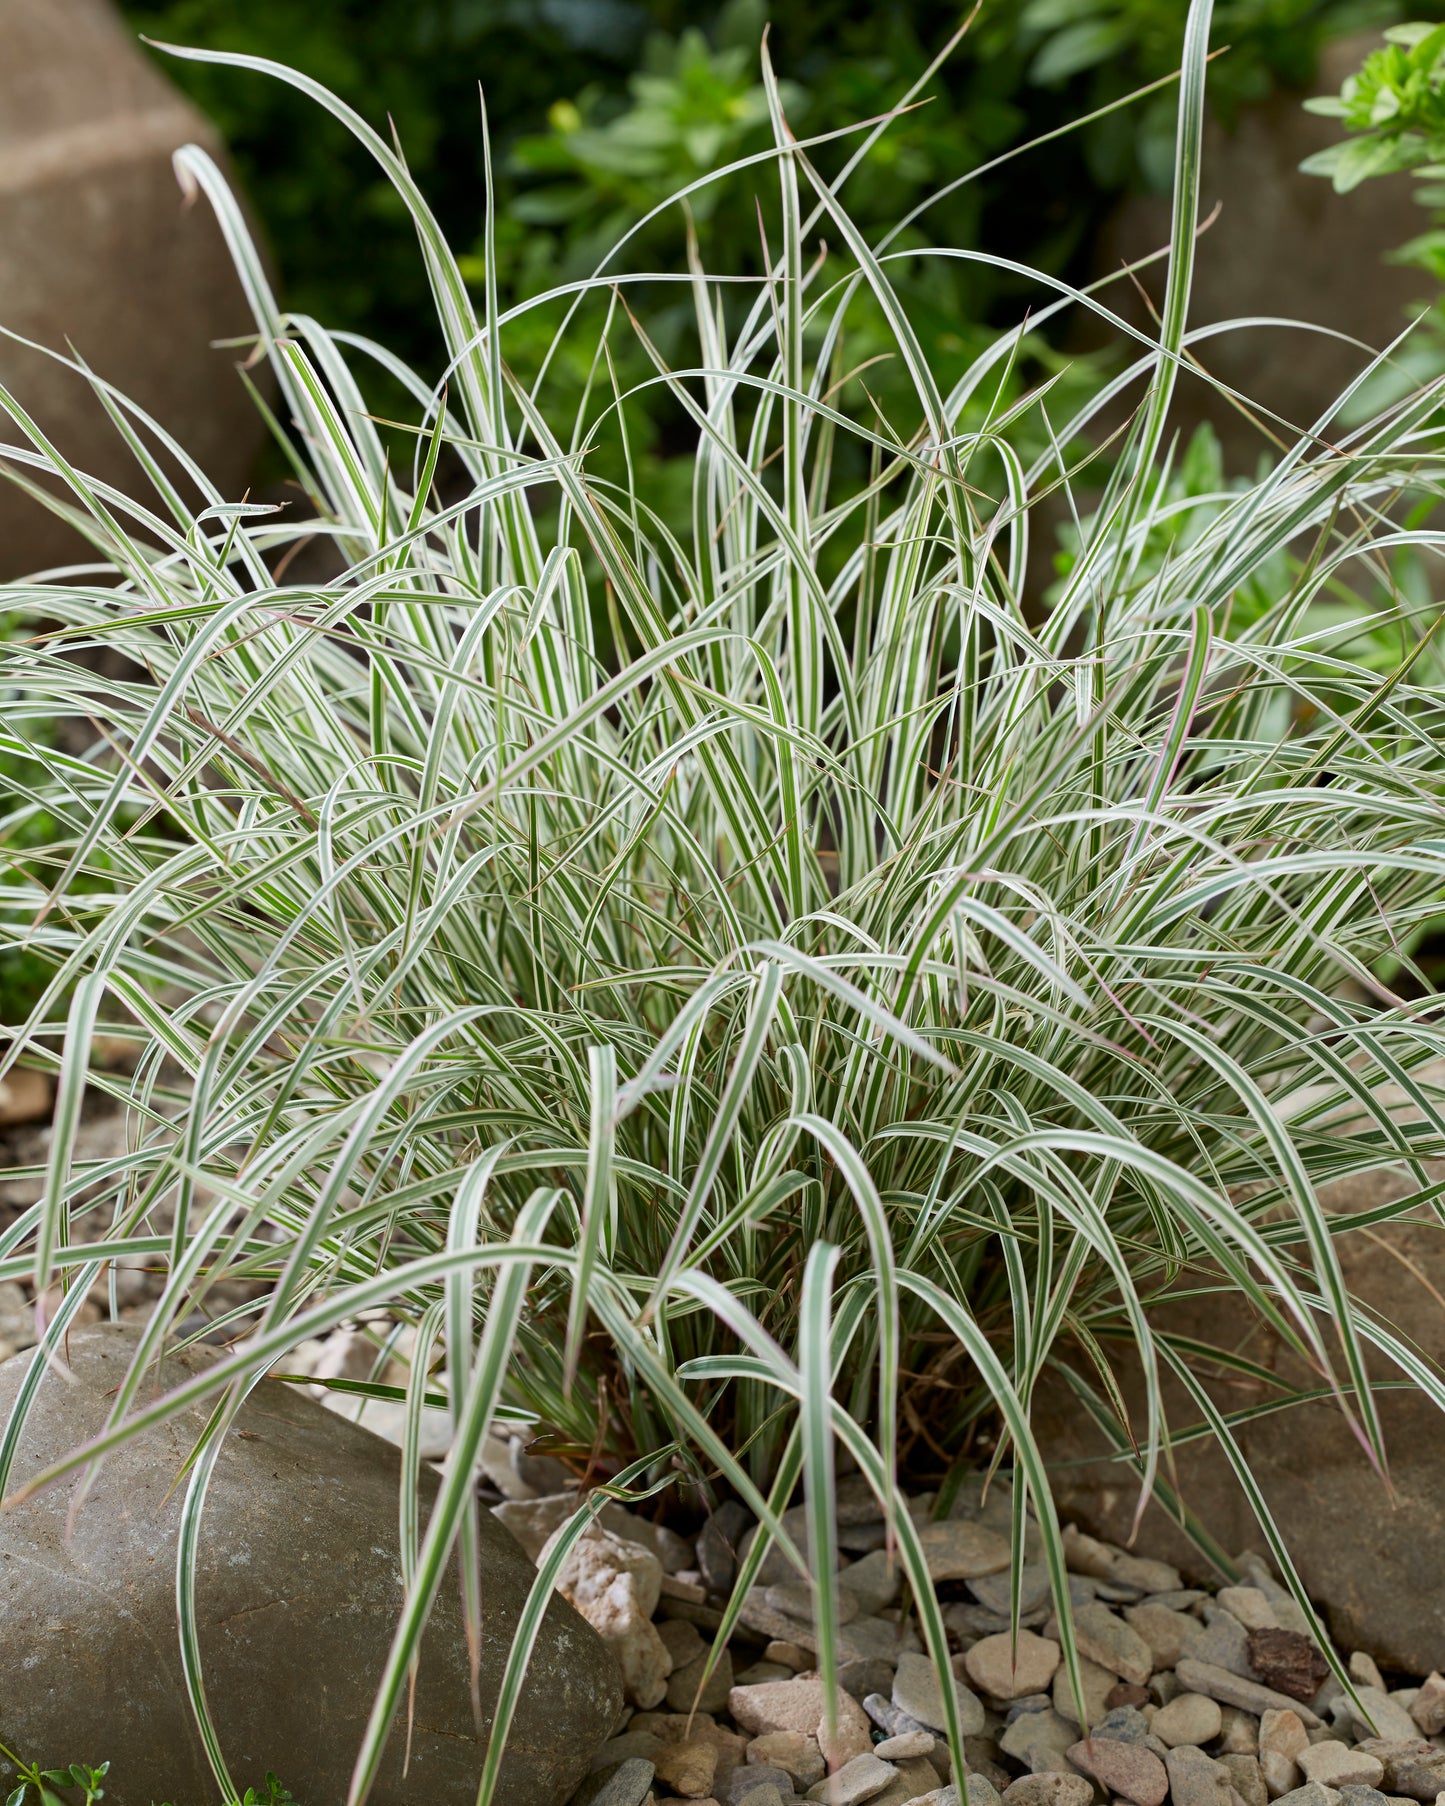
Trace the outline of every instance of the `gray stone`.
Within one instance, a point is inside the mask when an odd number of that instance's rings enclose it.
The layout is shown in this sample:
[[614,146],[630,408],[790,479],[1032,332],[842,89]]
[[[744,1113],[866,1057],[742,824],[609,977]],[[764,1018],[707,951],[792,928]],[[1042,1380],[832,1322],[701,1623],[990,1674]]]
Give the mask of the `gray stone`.
[[1029,1630],[1020,1629],[1017,1636],[1007,1632],[980,1639],[965,1653],[964,1662],[970,1680],[986,1696],[1003,1701],[1038,1693],[1049,1687],[1060,1661],[1060,1650],[1057,1642],[1039,1637]]
[[1388,1806],[1388,1797],[1376,1788],[1362,1785],[1346,1784],[1338,1789],[1343,1806]]
[[[777,1785],[766,1782],[760,1785],[754,1784],[747,1785],[744,1791],[730,1792],[727,1797],[732,1806],[786,1806],[796,1797],[790,1788],[785,1794]],[[741,1777],[746,1775],[748,1771],[740,1770],[736,1774]]]
[[[1011,1611],[1012,1574],[1006,1570],[1000,1573],[973,1577],[967,1583],[970,1590],[981,1605],[1006,1618]],[[1020,1613],[1026,1615],[1047,1607],[1051,1599],[1050,1577],[1046,1565],[1041,1563],[1025,1564],[1020,1573]]]
[[654,1776],[654,1768],[651,1761],[633,1757],[588,1776],[573,1797],[572,1806],[641,1806],[649,1794]]
[[1083,1772],[1093,1776],[1113,1794],[1138,1806],[1161,1806],[1168,1790],[1168,1779],[1164,1763],[1152,1752],[1138,1745],[1119,1742],[1095,1736],[1072,1745],[1067,1753],[1070,1761]]
[[1047,1773],[1023,1776],[1011,1783],[1002,1796],[1005,1806],[1091,1806],[1094,1788],[1088,1779],[1077,1774]]
[[1113,1708],[1091,1725],[1091,1734],[1117,1741],[1156,1747],[1156,1753],[1161,1753],[1148,1721],[1139,1709],[1128,1706]]
[[887,1738],[875,1745],[873,1753],[886,1762],[921,1756],[926,1757],[937,1747],[938,1740],[933,1733],[924,1728],[898,1734]]
[[1196,1746],[1183,1745],[1169,1750],[1165,1760],[1173,1806],[1236,1806],[1233,1789],[1227,1771]]
[[1032,1773],[1051,1772],[1077,1772],[1066,1754],[1077,1738],[1077,1728],[1055,1710],[1024,1715],[1005,1728],[999,1739],[999,1746],[1003,1753],[1024,1764]]
[[1367,1751],[1353,1750],[1343,1743],[1326,1740],[1314,1744],[1300,1753],[1298,1764],[1307,1779],[1337,1789],[1347,1785],[1374,1788],[1384,1777],[1384,1763]]
[[1310,1782],[1284,1795],[1276,1802],[1276,1806],[1338,1806],[1339,1795],[1333,1790],[1325,1787],[1318,1783]]
[[881,1793],[897,1778],[898,1770],[892,1763],[880,1760],[871,1750],[854,1757],[835,1773],[809,1790],[806,1798],[811,1801],[828,1802],[828,1806],[857,1806]]
[[1291,1710],[1308,1729],[1319,1726],[1318,1715],[1302,1703],[1215,1665],[1184,1658],[1177,1664],[1176,1673],[1180,1683],[1186,1688],[1258,1716],[1269,1710]]
[[[970,1772],[964,1778],[964,1790],[968,1806],[999,1806],[1001,1796],[999,1791],[984,1773]],[[1069,1806],[1066,1801],[1061,1806]]]
[[[252,1394],[215,1465],[202,1527],[196,1587],[200,1648],[211,1708],[233,1773],[248,1780],[274,1768],[309,1806],[340,1806],[403,1598],[395,1529],[400,1458],[394,1448],[278,1381],[263,1381]],[[111,1761],[110,1806],[205,1797],[211,1771],[187,1706],[176,1634],[174,1584],[184,1462],[210,1414],[202,1404],[111,1452],[68,1531],[69,1485],[55,1486],[0,1514],[0,1644],[27,1657],[6,1665],[3,1732],[14,1748],[57,1753],[71,1745],[82,1699],[87,1743]],[[485,1613],[480,1667],[481,1729],[474,1724],[456,1575],[442,1584],[423,1640],[408,1777],[401,1776],[407,1738],[399,1716],[371,1797],[378,1806],[400,1806],[419,1797],[471,1806],[510,1637],[536,1574],[510,1536],[484,1511],[480,1517]],[[622,1699],[617,1666],[595,1634],[560,1596],[548,1605],[507,1749],[499,1798],[515,1806],[557,1805],[572,1793],[617,1720]],[[21,1439],[11,1490],[101,1430],[137,1343],[134,1330],[103,1324],[69,1336],[70,1374],[46,1374]],[[215,1351],[194,1348],[169,1357],[146,1389],[174,1387],[211,1364]],[[0,1365],[0,1420],[8,1415],[32,1356]],[[421,1484],[423,1521],[438,1484],[424,1469]]]
[[751,1514],[737,1500],[727,1500],[709,1517],[697,1536],[696,1559],[705,1584],[712,1593],[725,1596],[730,1594],[736,1575],[739,1543],[753,1522]]
[[1153,1670],[1153,1660],[1148,1646],[1136,1631],[1099,1601],[1095,1600],[1074,1609],[1076,1641],[1080,1653],[1125,1681],[1142,1686],[1147,1682]]
[[1437,1672],[1432,1672],[1417,1691],[1408,1708],[1411,1718],[1424,1735],[1433,1736],[1445,1729],[1445,1679]]
[[1356,1686],[1356,1696],[1364,1712],[1351,1710],[1350,1717],[1360,1737],[1380,1737],[1390,1741],[1407,1741],[1419,1735],[1419,1729],[1407,1710],[1375,1685]]
[[[241,498],[264,426],[234,369],[244,352],[213,348],[213,342],[255,331],[242,290],[209,204],[186,205],[170,161],[175,149],[192,142],[225,160],[218,133],[141,49],[108,0],[11,0],[5,9],[5,49],[0,61],[0,325],[65,354],[68,340],[89,365],[172,431],[232,502]],[[65,454],[88,474],[155,505],[154,492],[85,380],[42,353],[7,339],[0,342],[0,379]],[[78,534],[18,487],[0,484],[0,579],[10,579],[52,564],[96,556]]]
[[901,1587],[901,1567],[896,1555],[890,1558],[886,1551],[880,1550],[869,1554],[842,1571],[839,1576],[839,1586],[856,1600],[858,1611],[866,1615],[876,1614],[896,1603]]
[[[937,1669],[931,1659],[924,1655],[908,1653],[900,1657],[894,1678],[892,1698],[895,1706],[927,1728],[946,1734],[946,1724],[943,1686]],[[984,1708],[977,1695],[951,1676],[961,1735],[977,1735],[984,1727]]]
[[1152,1722],[1153,1733],[1168,1747],[1201,1746],[1219,1735],[1222,1728],[1222,1715],[1219,1703],[1201,1694],[1182,1693],[1157,1712]]
[[861,1702],[869,1695],[892,1693],[893,1664],[880,1657],[859,1659],[841,1664],[838,1671],[839,1684],[855,1699]]
[[929,1574],[935,1582],[958,1579],[969,1579],[1001,1571],[1008,1567],[1010,1559],[1010,1540],[996,1530],[965,1520],[951,1519],[924,1525],[919,1535]]
[[[1253,1756],[1243,1753],[1226,1753],[1216,1758],[1228,1774],[1231,1784],[1246,1806],[1267,1806],[1269,1796],[1259,1761]],[[1374,1806],[1369,1802],[1360,1802],[1358,1806]]]
[[1206,1627],[1187,1652],[1193,1659],[1225,1669],[1247,1680],[1258,1679],[1249,1662],[1247,1629],[1230,1612],[1218,1607],[1205,1607],[1208,1615]]
[[1052,1697],[1055,1710],[1078,1727],[1097,1723],[1108,1708],[1106,1702],[1117,1682],[1117,1677],[1109,1670],[1092,1661],[1086,1655],[1079,1658],[1080,1677],[1084,1695],[1082,1703],[1076,1700],[1067,1668],[1061,1664],[1055,1675]]
[[791,1776],[784,1770],[774,1765],[765,1763],[750,1763],[733,1769],[724,1784],[724,1797],[731,1802],[740,1802],[751,1798],[758,1789],[771,1787],[785,1800],[793,1799],[794,1793]]
[[663,1746],[663,1740],[653,1733],[645,1731],[627,1731],[603,1744],[589,1765],[589,1772],[611,1769],[632,1758],[639,1757],[650,1761]]
[[726,1709],[730,1692],[735,1682],[731,1652],[725,1648],[704,1684],[703,1678],[711,1651],[705,1649],[689,1662],[674,1669],[668,1680],[665,1698],[668,1705],[673,1711],[718,1713]]
[[[922,1731],[932,1735],[930,1728],[894,1704],[891,1699],[879,1693],[871,1693],[861,1700],[865,1711],[875,1725],[888,1737],[901,1736],[917,1731]],[[891,1688],[892,1680],[891,1674],[888,1680]]]

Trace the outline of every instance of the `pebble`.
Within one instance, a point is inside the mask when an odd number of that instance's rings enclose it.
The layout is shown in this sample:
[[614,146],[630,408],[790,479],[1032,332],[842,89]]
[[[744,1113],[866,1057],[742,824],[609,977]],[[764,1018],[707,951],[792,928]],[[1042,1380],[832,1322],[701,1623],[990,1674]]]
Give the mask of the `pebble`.
[[1346,1785],[1338,1790],[1342,1806],[1389,1806],[1389,1797],[1376,1788],[1356,1785]]
[[[557,1577],[556,1587],[612,1650],[621,1669],[625,1698],[636,1707],[649,1710],[664,1698],[673,1663],[652,1619],[660,1598],[662,1567],[656,1555],[640,1544],[624,1540],[598,1523],[581,1536],[569,1552]],[[554,1539],[564,1533],[561,1525],[545,1542],[537,1561],[546,1559]]]
[[1258,1681],[1294,1699],[1311,1702],[1330,1677],[1329,1665],[1307,1637],[1296,1631],[1284,1629],[1259,1629],[1248,1632],[1246,1650],[1248,1663]]
[[1339,1806],[1340,1796],[1337,1792],[1318,1783],[1310,1782],[1280,1797],[1282,1802],[1287,1802],[1289,1806]]
[[1106,1709],[1111,1710],[1123,1706],[1127,1706],[1141,1709],[1151,1703],[1152,1696],[1148,1688],[1121,1681],[1117,1681],[1106,1697],[1105,1703]]
[[710,1795],[718,1764],[718,1750],[714,1744],[699,1738],[694,1738],[663,1748],[654,1759],[655,1776],[676,1793],[686,1798],[699,1799]]
[[1366,1752],[1353,1750],[1340,1742],[1322,1741],[1303,1751],[1298,1758],[1298,1765],[1308,1780],[1337,1788],[1347,1785],[1374,1787],[1383,1779],[1384,1765],[1378,1758]]
[[[1010,1572],[1006,1570],[1002,1573],[973,1577],[968,1582],[969,1589],[981,1605],[1001,1615],[1008,1615],[1012,1608],[1012,1581]],[[1041,1563],[1024,1564],[1021,1571],[1019,1608],[1022,1615],[1027,1615],[1047,1607],[1051,1597],[1050,1577],[1046,1565]]]
[[1179,1571],[1166,1563],[1134,1556],[1125,1551],[1087,1536],[1071,1525],[1064,1530],[1063,1542],[1066,1564],[1075,1572],[1144,1594],[1163,1592],[1180,1588],[1182,1583]]
[[1389,1741],[1405,1741],[1415,1738],[1419,1728],[1409,1713],[1380,1687],[1371,1683],[1356,1686],[1357,1698],[1367,1717],[1350,1707],[1351,1720],[1361,1737],[1379,1737]]
[[630,1758],[614,1768],[598,1771],[587,1779],[574,1797],[574,1806],[640,1806],[650,1792],[654,1775],[653,1762],[638,1758]]
[[929,1756],[937,1746],[938,1739],[927,1729],[907,1731],[885,1739],[874,1746],[874,1754],[884,1761],[896,1761],[909,1758]]
[[1171,1748],[1190,1745],[1201,1746],[1218,1736],[1222,1728],[1222,1713],[1218,1702],[1204,1695],[1186,1692],[1179,1695],[1155,1714],[1151,1727],[1154,1735]]
[[752,1740],[747,1747],[747,1760],[750,1765],[764,1764],[782,1771],[796,1784],[809,1788],[822,1778],[825,1766],[815,1740],[798,1732],[779,1731],[765,1734]]
[[1150,1649],[1138,1632],[1096,1599],[1074,1610],[1076,1641],[1080,1653],[1121,1679],[1139,1685],[1147,1684],[1154,1667]]
[[772,1764],[749,1764],[736,1768],[723,1782],[721,1791],[728,1802],[737,1802],[751,1797],[756,1790],[771,1787],[787,1801],[793,1797],[792,1780],[785,1770]]
[[1089,1780],[1078,1774],[1042,1773],[1024,1776],[1012,1782],[1002,1795],[1004,1806],[1092,1806],[1093,1788]]
[[728,1500],[709,1516],[697,1537],[696,1560],[705,1585],[714,1594],[724,1596],[730,1595],[736,1577],[738,1545],[753,1522],[751,1515],[738,1501]]
[[1318,1726],[1321,1721],[1309,1707],[1258,1683],[1248,1681],[1225,1669],[1193,1658],[1184,1658],[1177,1664],[1176,1673],[1180,1682],[1186,1689],[1206,1694],[1224,1704],[1233,1706],[1257,1716],[1270,1709],[1293,1709],[1308,1729]]
[[930,1577],[936,1582],[984,1576],[1008,1569],[1010,1561],[1010,1540],[985,1526],[964,1520],[950,1519],[924,1525],[919,1536]]
[[869,1694],[891,1692],[893,1665],[881,1658],[863,1658],[843,1663],[838,1670],[839,1684],[853,1697],[861,1702]]
[[1206,1606],[1207,1624],[1189,1652],[1192,1658],[1227,1670],[1248,1681],[1256,1678],[1248,1653],[1249,1634],[1242,1623],[1223,1608]]
[[1222,1728],[1219,1740],[1220,1748],[1223,1753],[1257,1755],[1260,1724],[1259,1717],[1226,1704],[1222,1709]]
[[857,1806],[883,1792],[897,1777],[898,1771],[892,1764],[878,1759],[870,1750],[854,1757],[835,1773],[809,1790],[807,1799],[825,1802],[830,1806]]
[[1162,1757],[1165,1748],[1152,1733],[1149,1721],[1136,1707],[1122,1706],[1111,1710],[1091,1726],[1091,1734],[1112,1740],[1151,1747]]
[[1078,1728],[1054,1709],[1023,1715],[1007,1727],[999,1738],[999,1748],[1005,1754],[1025,1763],[1032,1773],[1049,1772],[1074,1772],[1067,1755],[1068,1748],[1076,1741]]
[[964,1662],[969,1678],[982,1693],[998,1700],[1010,1700],[1045,1690],[1050,1684],[1061,1660],[1059,1645],[1028,1630],[1021,1630],[1016,1640],[1008,1633],[983,1638],[966,1652]]
[[706,1646],[696,1626],[688,1622],[679,1620],[667,1620],[657,1624],[658,1634],[667,1649],[675,1668],[684,1666],[706,1651]]
[[[892,1687],[892,1704],[925,1727],[946,1734],[943,1690],[937,1668],[927,1656],[909,1653],[900,1656]],[[955,1678],[953,1684],[961,1735],[976,1735],[984,1729],[985,1715],[982,1702]]]
[[1267,1806],[1269,1796],[1258,1759],[1248,1754],[1227,1753],[1216,1758],[1229,1775],[1232,1785],[1246,1806]]
[[765,1661],[778,1665],[795,1674],[811,1669],[814,1664],[812,1654],[800,1645],[790,1641],[773,1639],[766,1646],[764,1653]]
[[705,1646],[693,1660],[674,1669],[667,1682],[666,1702],[674,1711],[716,1713],[726,1710],[735,1679],[730,1651],[725,1649],[704,1682],[709,1653]]
[[839,1587],[856,1600],[858,1612],[865,1615],[877,1614],[895,1603],[901,1590],[901,1568],[896,1556],[890,1558],[884,1549],[866,1555],[839,1574]]
[[603,1745],[594,1758],[590,1766],[591,1772],[615,1766],[633,1757],[650,1760],[663,1745],[663,1740],[650,1732],[630,1730]]
[[862,1703],[867,1714],[874,1724],[888,1736],[895,1736],[918,1730],[928,1731],[928,1727],[899,1708],[885,1695],[874,1693],[865,1697]]
[[[765,1588],[764,1601],[771,1608],[806,1623],[813,1622],[816,1607],[815,1594],[811,1583],[790,1581]],[[847,1624],[858,1616],[859,1609],[857,1597],[840,1586],[838,1590],[837,1611],[837,1624]]]
[[1371,1687],[1383,1692],[1387,1690],[1382,1674],[1373,1657],[1363,1650],[1355,1650],[1350,1654],[1347,1670],[1352,1680],[1361,1685]]
[[729,1794],[729,1806],[786,1806],[794,1797],[790,1789],[786,1797],[775,1784],[765,1782],[758,1785],[747,1788],[745,1792]]
[[1075,1699],[1071,1681],[1066,1668],[1062,1664],[1057,1671],[1052,1694],[1054,1709],[1081,1729],[1086,1722],[1092,1726],[1108,1711],[1107,1699],[1117,1681],[1115,1673],[1082,1655],[1079,1664],[1083,1694],[1082,1711]]
[[754,1737],[771,1731],[790,1730],[816,1737],[826,1762],[831,1757],[840,1763],[872,1747],[868,1719],[856,1700],[839,1688],[835,1698],[836,1735],[826,1743],[820,1733],[824,1711],[823,1683],[818,1676],[800,1676],[795,1679],[733,1688],[729,1698],[729,1712],[740,1728]]
[[1435,1736],[1445,1729],[1445,1679],[1437,1672],[1432,1671],[1420,1688],[1408,1709],[1413,1721],[1426,1736]]
[[1093,1776],[1114,1795],[1137,1806],[1161,1806],[1168,1791],[1168,1775],[1163,1762],[1152,1752],[1138,1745],[1097,1737],[1074,1743],[1067,1751],[1068,1759],[1080,1770]]
[[1296,1789],[1301,1784],[1300,1757],[1310,1746],[1308,1733],[1299,1715],[1292,1709],[1267,1710],[1261,1717],[1259,1731],[1259,1763],[1270,1798],[1278,1798]]
[[1169,1750],[1165,1760],[1172,1806],[1234,1806],[1233,1789],[1226,1770],[1196,1746],[1180,1746]]
[[1268,1597],[1260,1588],[1252,1586],[1233,1586],[1220,1589],[1216,1596],[1218,1604],[1227,1611],[1248,1630],[1279,1629],[1279,1622]]

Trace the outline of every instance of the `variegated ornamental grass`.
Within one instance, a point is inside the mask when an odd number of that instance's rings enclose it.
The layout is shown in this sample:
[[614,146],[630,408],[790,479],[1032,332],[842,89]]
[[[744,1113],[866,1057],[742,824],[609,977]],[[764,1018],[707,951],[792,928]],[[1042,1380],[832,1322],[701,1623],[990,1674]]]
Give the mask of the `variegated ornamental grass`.
[[[1345,1295],[1320,1184],[1395,1161],[1422,1187],[1371,1221],[1417,1206],[1445,1130],[1424,1066],[1445,1051],[1434,1004],[1393,994],[1413,937],[1441,909],[1445,774],[1433,615],[1393,583],[1402,558],[1429,584],[1440,537],[1399,523],[1398,494],[1439,495],[1436,395],[1421,395],[1349,436],[1305,434],[1238,490],[1178,500],[1170,392],[1200,376],[1186,330],[1209,7],[1195,0],[1186,40],[1169,294],[1157,343],[1132,335],[1133,424],[1103,478],[1070,466],[1090,419],[1054,419],[1047,390],[1003,402],[1022,324],[952,393],[939,393],[889,283],[893,252],[865,244],[847,217],[847,171],[827,182],[777,113],[775,153],[757,161],[774,231],[770,279],[725,291],[694,266],[695,362],[657,372],[696,443],[693,531],[670,537],[642,494],[591,475],[588,449],[628,416],[599,351],[589,409],[565,427],[507,368],[508,316],[474,304],[399,155],[299,74],[230,58],[310,90],[366,142],[415,218],[451,360],[436,383],[310,319],[279,316],[235,202],[201,151],[178,158],[231,237],[294,455],[343,570],[301,582],[282,554],[312,528],[207,489],[195,506],[166,475],[184,455],[121,396],[96,388],[155,481],[145,508],[70,470],[11,399],[11,473],[58,472],[100,560],[4,598],[62,626],[6,648],[5,751],[60,714],[97,723],[92,756],[38,747],[44,776],[8,810],[54,817],[55,844],[5,879],[8,931],[54,960],[55,984],[7,1053],[58,1067],[58,1123],[43,1199],[0,1238],[0,1276],[69,1283],[50,1350],[110,1257],[143,1254],[166,1268],[168,1286],[104,1436],[59,1474],[204,1393],[220,1405],[187,1487],[178,1589],[187,1677],[221,1783],[192,1610],[193,1558],[212,1460],[245,1392],[303,1338],[375,1306],[419,1327],[406,1460],[416,1470],[423,1383],[443,1363],[456,1443],[426,1531],[402,1510],[406,1603],[352,1790],[364,1797],[451,1549],[473,1545],[480,1441],[499,1410],[519,1409],[624,1462],[623,1490],[694,1477],[727,1483],[771,1526],[802,1481],[814,1573],[833,1572],[833,1450],[841,1445],[891,1509],[901,1415],[948,1450],[985,1414],[1040,1522],[1076,1678],[1060,1540],[1029,1418],[1034,1388],[1059,1350],[1084,1351],[1106,1416],[1116,1369],[1148,1377],[1136,1469],[1166,1489],[1159,1374],[1173,1369],[1236,1461],[1191,1351],[1150,1329],[1159,1301],[1208,1286],[1236,1288],[1311,1366],[1384,1466],[1368,1346],[1445,1403],[1439,1380]],[[221,1276],[268,1282],[219,1365],[158,1399],[144,1370]],[[97,1076],[129,1109],[130,1152],[85,1166],[69,1150],[100,1021],[136,1045],[135,1077]],[[843,404],[851,322],[865,303],[915,384],[911,419]],[[1042,618],[1022,598],[1037,503],[1082,494],[1082,552]],[[948,1655],[911,1519],[892,1513],[933,1655]],[[1385,673],[1320,608],[1346,592],[1396,654]],[[379,367],[415,401],[389,458],[367,397]],[[484,1805],[551,1569],[517,1640],[481,1796]],[[587,287],[622,299],[647,290],[622,259]],[[1385,1084],[1414,1098],[1407,1126],[1374,1102]],[[816,1592],[825,1673],[834,1597]],[[1108,305],[1053,286],[1046,305]],[[0,1449],[8,1473],[29,1392]]]

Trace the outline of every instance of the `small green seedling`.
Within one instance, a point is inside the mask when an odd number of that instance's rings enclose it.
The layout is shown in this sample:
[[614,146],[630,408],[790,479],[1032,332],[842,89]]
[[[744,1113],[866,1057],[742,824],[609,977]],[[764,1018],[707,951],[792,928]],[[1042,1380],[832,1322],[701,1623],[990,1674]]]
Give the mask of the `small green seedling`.
[[[44,1769],[24,1763],[1,1743],[0,1751],[13,1765],[20,1778],[19,1784],[7,1795],[6,1806],[26,1806],[28,1789],[34,1788],[36,1797],[30,1806],[65,1806],[54,1789],[79,1789],[84,1791],[84,1806],[91,1806],[104,1796],[103,1780],[109,1768],[108,1761],[96,1767],[76,1762],[63,1768]],[[274,1796],[262,1806],[284,1806]]]

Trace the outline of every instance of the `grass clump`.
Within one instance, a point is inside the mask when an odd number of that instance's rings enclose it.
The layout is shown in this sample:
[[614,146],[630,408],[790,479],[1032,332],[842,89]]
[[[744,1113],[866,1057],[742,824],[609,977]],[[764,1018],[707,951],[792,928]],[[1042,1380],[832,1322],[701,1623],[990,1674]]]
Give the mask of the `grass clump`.
[[[566,429],[508,371],[508,316],[479,313],[401,159],[325,93],[412,209],[451,360],[435,384],[357,339],[277,313],[224,183],[199,151],[180,158],[231,234],[316,524],[292,525],[209,492],[188,503],[148,422],[101,390],[156,481],[147,510],[68,472],[72,508],[103,562],[44,588],[53,635],[7,650],[17,720],[85,713],[105,726],[94,758],[43,750],[33,798],[58,825],[27,900],[55,978],[11,1045],[54,1060],[59,1124],[42,1201],[0,1238],[0,1276],[92,1276],[107,1254],[163,1261],[168,1285],[94,1455],[208,1390],[222,1400],[187,1484],[193,1517],[223,1433],[250,1386],[302,1338],[377,1305],[418,1326],[413,1391],[444,1358],[456,1445],[425,1533],[406,1521],[408,1597],[352,1788],[367,1790],[451,1548],[469,1548],[481,1438],[499,1410],[526,1409],[582,1451],[632,1462],[628,1483],[730,1485],[785,1543],[780,1511],[803,1480],[814,1572],[832,1572],[834,1447],[842,1445],[888,1507],[933,1655],[947,1651],[916,1533],[893,1488],[910,1437],[953,1453],[986,1416],[1039,1518],[1079,1697],[1060,1537],[1029,1415],[1036,1386],[1061,1350],[1085,1350],[1108,1408],[1118,1367],[1144,1372],[1140,1486],[1163,1484],[1161,1374],[1178,1374],[1226,1442],[1190,1350],[1151,1327],[1162,1302],[1204,1286],[1235,1288],[1334,1394],[1378,1464],[1386,1461],[1367,1348],[1443,1399],[1438,1380],[1346,1295],[1321,1185],[1395,1162],[1421,1187],[1371,1220],[1416,1208],[1445,1132],[1426,1064],[1445,1051],[1435,1008],[1385,984],[1441,905],[1445,704],[1426,682],[1434,624],[1392,582],[1402,549],[1432,569],[1439,536],[1392,520],[1401,493],[1440,494],[1437,395],[1424,394],[1347,436],[1305,433],[1254,482],[1215,493],[1172,482],[1171,392],[1185,380],[1208,8],[1196,0],[1185,49],[1168,299],[1158,341],[1135,340],[1135,416],[1101,491],[1066,459],[1094,417],[1052,420],[1048,390],[999,406],[1022,325],[941,393],[878,256],[773,106],[769,279],[739,290],[692,268],[696,363],[654,372],[696,445],[690,535],[668,535],[640,490],[592,480],[589,451],[629,417],[599,347],[589,405]],[[66,1152],[102,1003],[136,1042],[128,1154],[76,1167]],[[209,1371],[156,1400],[144,1377],[164,1338],[222,1276],[267,1280],[265,1300],[230,1313],[239,1345]],[[851,309],[867,302],[913,386],[906,418],[840,409]],[[1046,614],[1026,605],[1031,540],[1045,499],[1075,504],[1076,545]],[[1402,652],[1386,673],[1319,604],[1345,590]],[[376,366],[415,397],[416,416],[388,452],[365,399]],[[287,552],[319,532],[341,568],[317,583],[288,577]],[[8,403],[30,459],[54,461],[39,425]],[[1024,414],[1054,449],[1028,464],[1014,448]],[[818,235],[852,267],[819,287]],[[1374,1095],[1389,1083],[1418,1105],[1403,1124]],[[194,1638],[182,1638],[197,1711],[205,1715]],[[98,1248],[74,1235],[81,1212],[108,1225]],[[826,1675],[833,1598],[816,1592]]]

